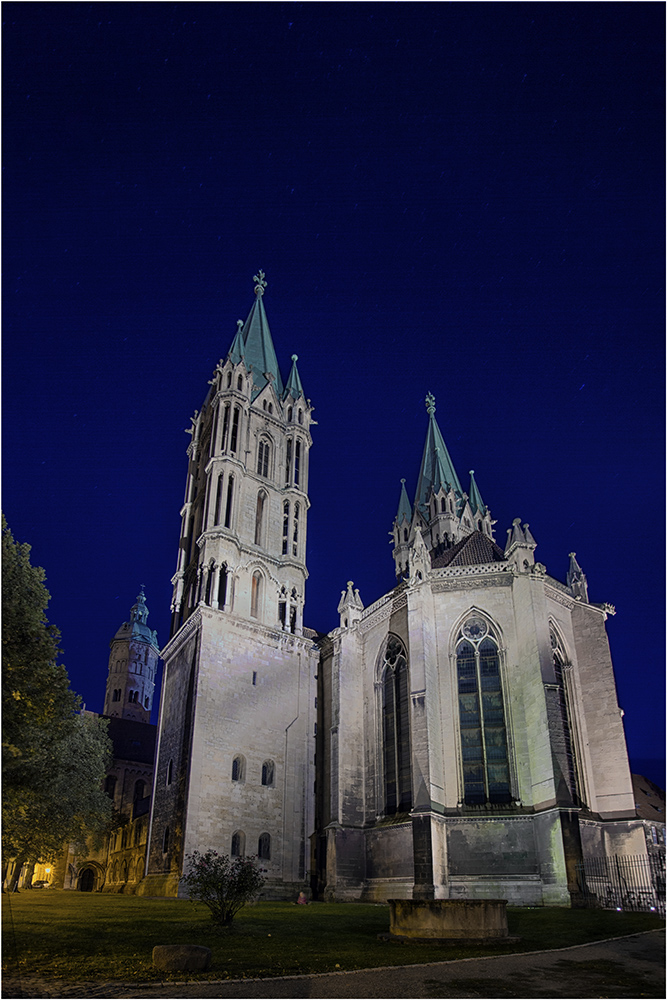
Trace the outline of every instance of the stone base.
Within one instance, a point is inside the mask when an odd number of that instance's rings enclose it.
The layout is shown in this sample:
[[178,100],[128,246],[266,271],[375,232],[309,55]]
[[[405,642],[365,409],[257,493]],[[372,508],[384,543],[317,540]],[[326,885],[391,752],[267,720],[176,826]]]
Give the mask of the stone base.
[[145,876],[137,886],[135,894],[139,896],[174,897],[178,897],[179,883],[179,874],[172,872]]
[[507,901],[503,899],[462,900],[443,899],[435,900],[416,900],[390,899],[390,935],[394,938],[427,940],[480,941],[508,940],[507,908]]

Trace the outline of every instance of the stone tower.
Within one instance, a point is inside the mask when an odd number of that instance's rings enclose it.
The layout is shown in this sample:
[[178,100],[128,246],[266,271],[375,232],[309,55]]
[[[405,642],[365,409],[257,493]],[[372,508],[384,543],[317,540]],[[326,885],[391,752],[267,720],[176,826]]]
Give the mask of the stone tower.
[[186,854],[212,848],[229,855],[257,854],[268,872],[268,892],[280,896],[301,888],[310,864],[310,838],[313,831],[315,706],[317,653],[303,622],[309,460],[312,408],[303,391],[294,354],[287,382],[281,376],[263,302],[266,283],[262,270],[255,278],[255,300],[244,324],[240,319],[228,355],[218,362],[202,407],[191,419],[188,468],[176,572],[173,578],[171,639],[163,652],[164,673],[149,856],[148,890],[175,894]]
[[156,632],[148,628],[147,621],[149,612],[145,602],[143,585],[130,614],[130,621],[122,624],[111,641],[107,684],[103,712],[105,716],[149,723],[153,701],[157,668],[160,654]]

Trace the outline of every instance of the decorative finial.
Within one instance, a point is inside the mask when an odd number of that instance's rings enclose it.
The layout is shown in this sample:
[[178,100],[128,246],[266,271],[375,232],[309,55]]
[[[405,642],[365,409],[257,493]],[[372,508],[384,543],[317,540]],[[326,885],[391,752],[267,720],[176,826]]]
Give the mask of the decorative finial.
[[403,478],[400,480],[402,485],[404,485],[406,481],[406,480],[407,479]]
[[298,355],[294,354],[291,356],[291,360],[294,362],[298,361]]
[[474,475],[474,470],[470,469],[472,470],[469,470],[469,475],[472,476]]
[[242,319],[238,319],[237,322],[237,333],[241,332],[244,325],[244,321]]
[[435,412],[435,398],[431,392],[428,392],[426,398],[426,402],[427,412],[432,416]]
[[254,276],[253,279],[256,283],[254,291],[257,296],[263,296],[265,288],[267,287],[267,283],[265,280],[265,275],[264,271],[260,269],[257,275]]

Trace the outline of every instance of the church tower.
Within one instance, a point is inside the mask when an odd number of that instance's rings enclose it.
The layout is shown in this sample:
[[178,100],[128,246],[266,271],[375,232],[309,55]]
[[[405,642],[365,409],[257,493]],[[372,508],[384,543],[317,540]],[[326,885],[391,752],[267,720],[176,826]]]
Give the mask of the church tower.
[[301,888],[309,867],[313,811],[316,652],[311,633],[302,626],[307,569],[305,560],[312,405],[304,395],[295,354],[287,381],[281,375],[264,306],[265,278],[262,270],[255,277],[255,299],[245,322],[239,320],[229,351],[215,367],[202,408],[191,418],[188,468],[177,563],[173,584],[171,639],[162,654],[165,662],[148,875],[168,894],[175,893],[185,856],[195,850],[215,849],[222,854],[259,856],[268,872],[268,892],[283,896]]
[[152,708],[159,655],[157,633],[148,627],[147,622],[149,612],[145,602],[143,584],[130,613],[130,621],[122,624],[111,641],[107,684],[103,712],[105,716],[149,723]]

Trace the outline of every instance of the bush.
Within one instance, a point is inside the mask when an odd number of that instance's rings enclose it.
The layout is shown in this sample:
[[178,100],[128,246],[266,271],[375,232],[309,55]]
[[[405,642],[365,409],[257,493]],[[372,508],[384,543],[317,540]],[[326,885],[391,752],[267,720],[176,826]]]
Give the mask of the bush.
[[212,921],[221,926],[227,926],[231,924],[235,914],[258,893],[265,881],[263,869],[259,868],[254,857],[239,857],[232,859],[228,856],[210,850],[203,854],[197,851],[186,856],[186,871],[180,881],[186,886],[192,899],[203,903],[210,909]]

